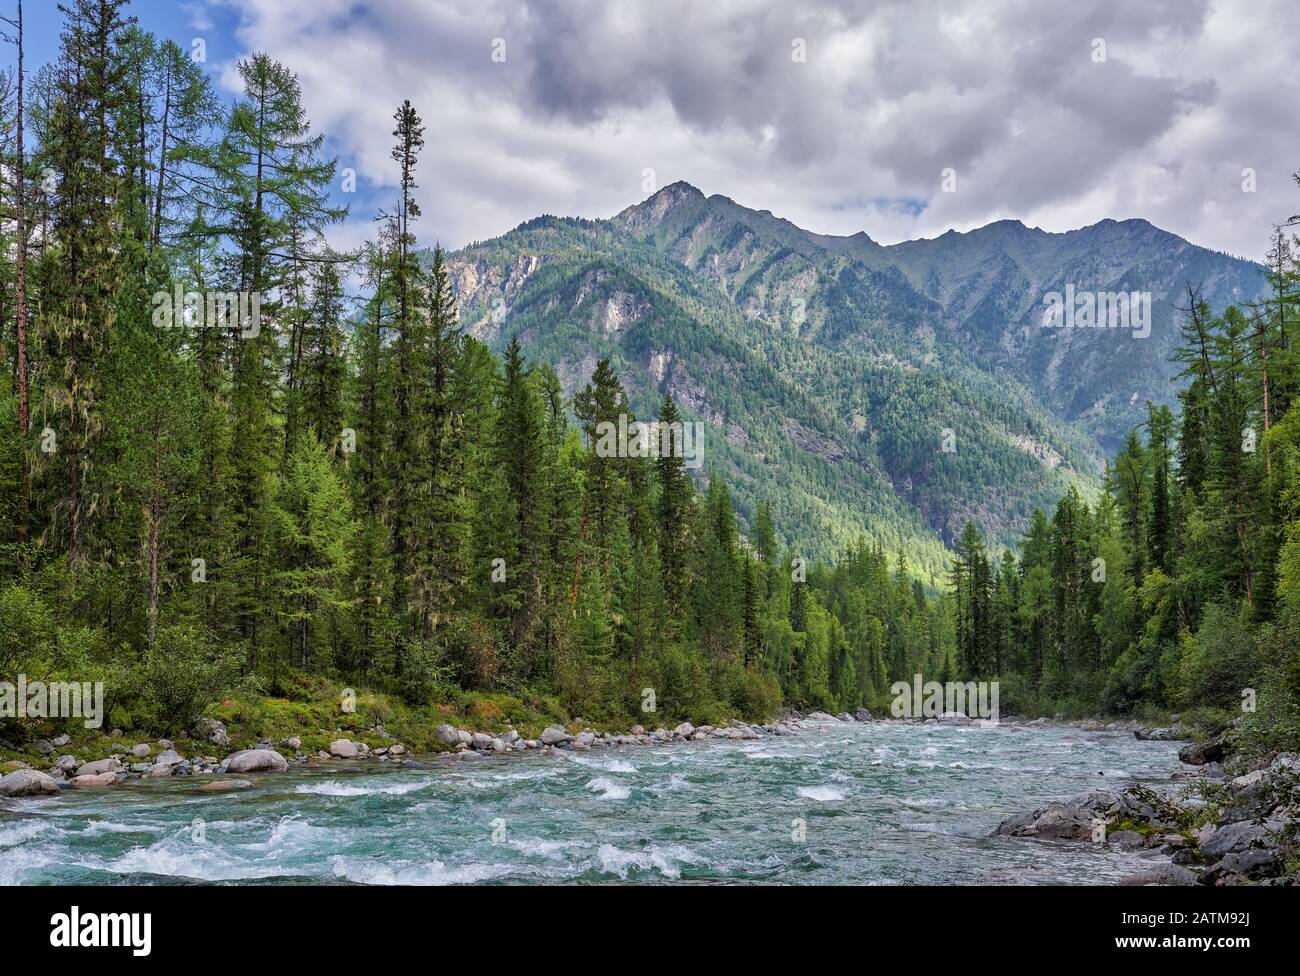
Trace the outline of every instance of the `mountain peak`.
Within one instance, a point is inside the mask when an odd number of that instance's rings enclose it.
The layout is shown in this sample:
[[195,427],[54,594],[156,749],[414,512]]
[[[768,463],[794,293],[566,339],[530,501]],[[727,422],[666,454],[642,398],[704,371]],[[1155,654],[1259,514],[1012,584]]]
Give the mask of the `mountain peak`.
[[663,187],[640,203],[632,205],[619,213],[615,219],[625,227],[644,227],[656,225],[671,213],[682,207],[696,204],[705,201],[705,196],[700,190],[688,182],[679,180]]

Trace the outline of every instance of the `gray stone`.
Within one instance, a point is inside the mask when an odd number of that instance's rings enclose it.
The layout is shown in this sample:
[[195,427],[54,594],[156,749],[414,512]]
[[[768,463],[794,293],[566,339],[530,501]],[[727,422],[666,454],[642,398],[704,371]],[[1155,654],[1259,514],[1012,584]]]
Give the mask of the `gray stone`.
[[460,740],[457,730],[449,724],[444,723],[437,726],[434,731],[435,737],[444,744],[450,746],[455,746]]
[[184,762],[184,758],[177,753],[174,749],[167,749],[156,757],[156,762],[171,765],[175,765]]
[[236,773],[259,772],[281,772],[288,769],[288,761],[276,751],[268,749],[250,749],[237,752],[224,759],[223,766],[227,771]]
[[254,785],[250,781],[237,779],[231,780],[216,780],[205,783],[199,789],[204,792],[221,792],[242,790],[250,788]]
[[48,774],[32,769],[21,769],[0,777],[0,796],[15,797],[56,794],[60,791],[57,782]]
[[540,740],[544,745],[556,745],[572,741],[572,738],[563,727],[557,726],[549,726],[542,733]]
[[693,734],[695,730],[693,725],[688,722],[683,722],[673,730],[673,734],[684,737],[688,737]]
[[349,759],[358,757],[359,750],[356,744],[348,739],[338,739],[333,741],[329,745],[328,750],[332,757]]
[[144,778],[163,778],[173,776],[173,767],[169,764],[161,762],[157,762],[150,767],[144,774]]
[[1149,885],[1172,886],[1188,886],[1197,884],[1197,875],[1187,868],[1174,864],[1165,864],[1151,867],[1118,882],[1122,886],[1145,886]]
[[114,772],[117,768],[117,763],[115,759],[111,758],[92,761],[81,764],[76,770],[76,776],[93,776],[108,772]]

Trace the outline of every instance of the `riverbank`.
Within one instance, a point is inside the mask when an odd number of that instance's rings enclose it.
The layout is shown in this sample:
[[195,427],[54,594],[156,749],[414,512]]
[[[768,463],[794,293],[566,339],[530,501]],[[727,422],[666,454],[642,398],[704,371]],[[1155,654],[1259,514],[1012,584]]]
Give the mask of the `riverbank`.
[[[1119,882],[1126,885],[1225,886],[1254,885],[1300,885],[1300,757],[1291,752],[1253,758],[1238,754],[1232,728],[1212,736],[1196,739],[1179,750],[1179,759],[1186,767],[1173,775],[1177,782],[1162,786],[1133,786],[1089,791],[1003,820],[993,835],[1056,842],[1112,845],[1141,852],[1150,858],[1150,866]],[[1157,742],[1170,736],[1148,734],[1147,738]]]

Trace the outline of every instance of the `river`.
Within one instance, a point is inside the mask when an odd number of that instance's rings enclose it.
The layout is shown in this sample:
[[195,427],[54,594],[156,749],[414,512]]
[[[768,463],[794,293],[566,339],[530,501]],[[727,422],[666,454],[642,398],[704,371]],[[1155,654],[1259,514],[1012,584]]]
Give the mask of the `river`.
[[432,760],[427,768],[331,765],[255,777],[255,788],[236,793],[200,793],[200,778],[136,781],[104,789],[65,792],[56,797],[7,801],[0,809],[0,884],[319,883],[409,884],[668,883],[869,884],[1105,884],[1135,872],[1143,863],[1138,855],[1087,843],[1053,843],[988,836],[1002,818],[1094,787],[1167,780],[1178,765],[1175,743],[1139,742],[1130,733],[1088,732],[1062,727],[957,727],[934,724],[837,722],[803,729],[797,736],[488,757],[455,763]]

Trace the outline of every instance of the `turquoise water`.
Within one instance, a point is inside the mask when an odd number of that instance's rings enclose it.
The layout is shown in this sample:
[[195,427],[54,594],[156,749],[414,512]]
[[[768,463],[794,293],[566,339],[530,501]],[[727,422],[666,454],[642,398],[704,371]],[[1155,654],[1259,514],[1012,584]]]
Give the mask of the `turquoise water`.
[[[255,789],[229,794],[200,794],[198,778],[128,783],[104,790],[68,791],[57,797],[8,801],[0,810],[0,884],[343,883],[386,884],[682,883],[1023,884],[1113,882],[1143,865],[1137,855],[1086,843],[1053,843],[989,837],[1000,819],[1041,803],[1099,786],[1138,781],[1167,781],[1177,764],[1175,743],[1138,742],[1129,734],[1005,726],[989,729],[894,723],[834,724],[806,728],[797,736],[738,742],[718,740],[653,747],[628,746],[586,753],[522,754],[455,763],[434,760],[424,769],[338,765],[254,778]],[[195,840],[194,820],[202,820],[203,839]]]

